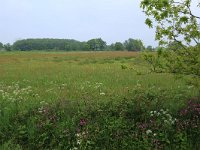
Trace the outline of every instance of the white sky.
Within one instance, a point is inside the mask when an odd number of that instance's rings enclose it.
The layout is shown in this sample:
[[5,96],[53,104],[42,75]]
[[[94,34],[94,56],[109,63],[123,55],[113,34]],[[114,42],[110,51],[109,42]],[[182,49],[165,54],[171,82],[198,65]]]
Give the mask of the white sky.
[[19,39],[30,38],[55,38],[76,39],[82,41],[86,41],[90,39],[100,37],[104,40],[109,44],[118,41],[122,42],[129,38],[142,39],[146,46],[149,45],[157,46],[157,42],[154,41],[154,30],[150,29],[144,24],[145,18],[144,14],[140,8],[140,0],[0,0],[1,7],[0,10],[0,42],[6,43],[10,42],[11,43]]

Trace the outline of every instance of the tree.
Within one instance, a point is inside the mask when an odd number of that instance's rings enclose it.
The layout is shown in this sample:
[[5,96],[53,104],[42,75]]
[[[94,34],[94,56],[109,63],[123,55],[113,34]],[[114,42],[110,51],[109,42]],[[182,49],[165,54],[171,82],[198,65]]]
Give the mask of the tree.
[[145,49],[145,48],[142,41],[141,40],[129,38],[129,39],[124,42],[124,44],[125,48],[129,51],[140,51]]
[[117,42],[113,45],[114,49],[114,50],[118,51],[126,49],[124,47],[124,46],[121,42]]
[[3,43],[0,42],[0,50],[3,49]]
[[88,45],[90,50],[97,51],[97,50],[101,50],[105,49],[106,46],[106,42],[101,39],[102,38],[98,38],[96,39],[92,39],[87,42]]
[[166,45],[170,43],[175,41],[184,46],[185,45],[189,45],[193,43],[199,44],[200,36],[200,27],[198,23],[199,20],[200,22],[200,16],[198,16],[192,11],[191,4],[196,2],[197,8],[200,7],[200,3],[195,0],[163,0],[142,0],[141,2],[141,6],[145,13],[148,17],[145,22],[152,29],[154,21],[156,24],[156,40],[158,40],[160,45]]
[[199,88],[199,94],[200,92],[200,50],[200,43],[199,45],[200,37],[200,25],[199,27],[200,16],[197,16],[192,10],[191,5],[196,3],[196,8],[199,9],[200,3],[195,0],[153,0],[141,0],[141,6],[145,13],[148,17],[145,22],[151,29],[155,23],[156,25],[156,32],[155,39],[159,41],[159,45],[168,46],[168,51],[164,51],[158,56],[164,60],[162,66],[164,65],[167,72],[169,72],[177,74],[188,75],[192,76],[191,80],[192,84]]
[[8,43],[4,45],[4,49],[7,51],[11,51],[11,45]]
[[107,46],[107,49],[110,50],[115,50],[115,44],[113,42],[112,44]]
[[95,51],[93,50],[97,50],[97,44],[96,39],[92,39],[88,41],[87,40],[87,44],[89,48],[89,49]]
[[70,39],[25,39],[23,40],[19,40],[14,43],[12,47],[13,47],[14,50],[28,51],[33,50],[59,50],[68,51],[85,50],[87,48],[86,43],[87,42],[81,42],[76,40]]
[[151,51],[155,50],[154,49],[150,44],[149,46],[147,46],[146,50]]
[[181,45],[179,45],[181,44],[176,41],[173,42],[169,43],[166,48],[169,50],[175,51],[183,49]]

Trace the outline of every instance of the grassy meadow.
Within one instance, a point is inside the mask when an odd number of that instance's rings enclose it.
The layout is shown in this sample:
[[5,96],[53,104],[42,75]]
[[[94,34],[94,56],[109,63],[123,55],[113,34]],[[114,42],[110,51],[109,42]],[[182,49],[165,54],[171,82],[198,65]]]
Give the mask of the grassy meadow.
[[174,75],[165,73],[149,73],[150,66],[143,61],[141,53],[131,52],[44,52],[40,52],[0,52],[0,149],[69,149],[73,150],[78,149],[196,149],[200,144],[198,141],[200,132],[200,122],[198,118],[200,115],[200,104],[196,102],[197,90],[194,86],[188,85],[183,78],[176,79]]

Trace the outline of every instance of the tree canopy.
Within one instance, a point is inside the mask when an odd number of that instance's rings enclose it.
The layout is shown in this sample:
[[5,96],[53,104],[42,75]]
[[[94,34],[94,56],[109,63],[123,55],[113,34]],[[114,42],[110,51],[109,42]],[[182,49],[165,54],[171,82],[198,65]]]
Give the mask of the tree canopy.
[[154,49],[151,45],[148,45],[146,48],[146,50],[151,51],[155,50]]
[[197,0],[146,0],[142,0],[141,3],[141,7],[144,11],[145,13],[148,17],[145,22],[150,28],[154,27],[154,23],[155,24],[156,30],[156,40],[158,40],[160,45],[166,45],[170,43],[175,41],[182,45],[188,45],[195,44],[193,43],[199,44],[200,40],[200,28],[199,24],[200,18],[200,14],[196,14],[193,12],[192,5],[196,5],[196,6],[198,10],[200,6],[200,2],[197,2]]
[[123,44],[124,43],[118,42],[111,44],[109,48],[111,50],[120,51],[125,50],[125,48]]
[[0,42],[0,50],[3,49],[3,43]]
[[11,51],[12,47],[10,43],[6,43],[8,44],[3,45],[3,48],[7,51]]
[[140,51],[145,49],[144,45],[142,41],[138,39],[134,39],[130,38],[123,43],[119,42],[112,43],[111,45],[107,45],[106,41],[102,40],[101,38],[97,38],[91,39],[85,42],[85,41],[82,42],[77,40],[71,39],[53,39],[47,38],[41,39],[37,38],[39,39],[25,39],[19,40],[13,43],[13,45],[4,45],[4,50],[6,46],[7,47],[6,50],[11,50],[27,51],[38,50],[42,50],[57,51],[55,50],[62,51],[101,51],[110,50],[119,51],[123,50],[134,51]]
[[130,38],[124,42],[124,44],[125,48],[129,51],[141,51],[145,49],[144,45],[142,41],[138,39],[134,39]]
[[98,38],[96,39],[92,39],[87,42],[89,49],[90,50],[96,51],[100,50],[104,50],[106,46],[106,42],[101,39],[102,38]]
[[22,40],[16,41],[13,45],[13,49],[16,50],[26,51],[35,50],[64,50],[68,51],[72,50],[76,51],[77,50],[85,50],[86,48],[84,43],[82,42],[77,41],[72,39],[24,39],[26,40]]
[[193,12],[192,5],[196,5],[196,9],[200,9],[200,3],[195,0],[141,0],[141,6],[145,13],[149,17],[146,19],[146,23],[151,29],[155,23],[156,25],[156,40],[158,40],[160,45],[164,45],[167,47],[167,51],[159,50],[156,55],[145,55],[145,59],[156,67],[160,67],[161,71],[165,71],[177,74],[188,75],[192,76],[190,83],[194,85],[199,88],[199,94],[200,92],[200,42],[200,28],[199,24],[200,18],[200,14],[196,14]]

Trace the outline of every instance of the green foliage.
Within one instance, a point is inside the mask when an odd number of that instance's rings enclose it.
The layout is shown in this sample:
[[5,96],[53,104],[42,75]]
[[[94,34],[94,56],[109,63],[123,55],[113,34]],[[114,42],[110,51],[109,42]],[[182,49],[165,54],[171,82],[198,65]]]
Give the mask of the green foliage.
[[165,52],[163,55],[166,61],[166,65],[170,72],[184,74],[188,75],[192,75],[194,77],[200,77],[200,72],[198,68],[200,67],[200,63],[199,59],[200,57],[200,53],[199,48],[195,47],[191,47],[186,50],[181,49],[181,50]]
[[143,57],[145,61],[149,64],[151,68],[150,69],[151,72],[155,72],[160,73],[158,72],[163,72],[163,59],[161,57],[162,53],[162,49],[158,49],[158,52],[157,53],[147,52],[143,53]]
[[146,50],[149,51],[154,51],[154,48],[150,45],[146,47]]
[[11,47],[12,48],[10,44],[8,43],[3,46],[6,51],[11,51]]
[[105,49],[106,47],[106,42],[101,39],[102,38],[98,38],[96,39],[92,39],[87,42],[87,44],[89,48],[89,50],[98,51],[98,50],[101,51]]
[[85,42],[80,42],[75,40],[61,39],[27,39],[25,40],[19,40],[14,43],[12,47],[15,50],[27,51],[34,50],[61,50],[68,51],[85,50],[89,50],[86,48],[88,48]]
[[124,43],[125,48],[129,51],[141,51],[145,49],[145,48],[141,40],[133,39],[129,38],[131,39],[126,40]]
[[156,23],[156,40],[158,40],[160,45],[161,44],[168,44],[175,41],[182,45],[185,44],[189,44],[194,43],[198,44],[200,39],[200,33],[198,21],[200,20],[200,16],[196,16],[200,14],[194,14],[193,10],[191,7],[192,5],[196,5],[197,9],[199,9],[199,5],[200,3],[194,0],[182,0],[181,2],[177,0],[142,0],[141,3],[141,7],[144,11],[148,18],[147,18],[145,23],[151,28],[152,28],[154,23]]
[[186,48],[181,45],[180,44],[180,43],[175,41],[170,43],[169,43],[166,48],[169,50],[174,51],[180,50],[184,48]]
[[[199,132],[200,122],[199,118],[200,114],[199,108],[200,102],[198,99],[191,100],[184,102],[187,98],[185,95],[185,91],[175,91],[159,89],[154,86],[149,86],[148,90],[138,83],[133,90],[129,91],[129,94],[125,98],[119,99],[116,101],[110,100],[105,102],[97,103],[94,101],[86,101],[58,100],[53,103],[42,101],[33,107],[28,109],[10,112],[8,125],[0,126],[0,148],[14,149],[18,150],[23,149],[131,149],[173,149],[177,148],[188,149],[193,149],[199,146],[200,133]],[[1,108],[2,112],[0,117],[5,117],[4,115],[8,110]],[[170,105],[179,100],[177,105],[174,110]],[[87,82],[84,87],[92,89],[91,83]],[[101,89],[102,84],[99,83],[94,85]]]
[[113,45],[113,49],[117,51],[121,51],[125,49],[123,44],[121,42],[117,42]]
[[3,43],[0,42],[0,50],[3,49]]
[[[200,69],[199,71],[200,65],[200,55],[199,46],[191,47],[186,48],[188,49],[181,49],[179,46],[178,48],[173,46],[174,50],[164,49],[166,50],[158,50],[157,53],[153,53],[147,52],[143,54],[143,57],[146,62],[150,65],[152,73],[153,72],[163,72],[172,73],[178,76],[174,76],[179,78],[177,79],[184,78],[187,83],[194,86],[198,89],[200,95]],[[185,77],[186,75],[190,77],[192,78],[187,78]]]
[[117,42],[110,45],[107,45],[105,41],[104,41],[100,38],[96,38],[98,39],[92,39],[86,42],[81,42],[76,40],[70,39],[26,39],[15,41],[11,48],[11,45],[7,45],[8,48],[7,48],[9,51],[9,48],[13,50],[26,51],[37,50],[56,51],[101,51],[108,50],[121,51],[126,49],[130,51],[140,51],[145,49],[143,44],[141,40],[133,39],[126,40],[124,44],[120,43],[122,42]]
[[154,57],[151,55],[145,57],[148,63],[154,67],[160,67],[157,62],[158,62],[162,56],[162,63],[164,67],[166,72],[170,72],[176,74],[189,75],[193,77],[193,81],[189,82],[195,85],[200,90],[200,76],[199,72],[200,64],[199,57],[200,59],[200,43],[199,45],[200,37],[200,30],[198,22],[200,19],[200,17],[194,14],[192,10],[191,5],[195,4],[198,9],[200,3],[190,0],[184,0],[180,1],[172,0],[144,0],[141,2],[141,6],[147,16],[152,18],[147,18],[146,23],[149,27],[153,27],[152,22],[157,23],[156,28],[156,40],[158,40],[160,45],[167,45],[167,50],[159,57]]
[[121,65],[121,68],[123,69],[127,69],[129,68],[125,65]]
[[[0,72],[2,72],[0,79],[0,149],[74,149],[153,149],[194,149],[199,147],[199,135],[199,120],[198,115],[199,99],[194,100],[189,104],[186,102],[196,95],[196,87],[185,84],[184,80],[176,80],[169,74],[145,74],[139,75],[136,70],[147,72],[148,68],[138,55],[138,53],[122,51],[124,52],[71,52],[67,53],[63,52],[6,52],[0,53]],[[188,112],[185,116],[180,116],[185,110]],[[185,128],[180,128],[183,124]],[[152,112],[156,111],[152,116]],[[194,125],[191,129],[190,125]]]

